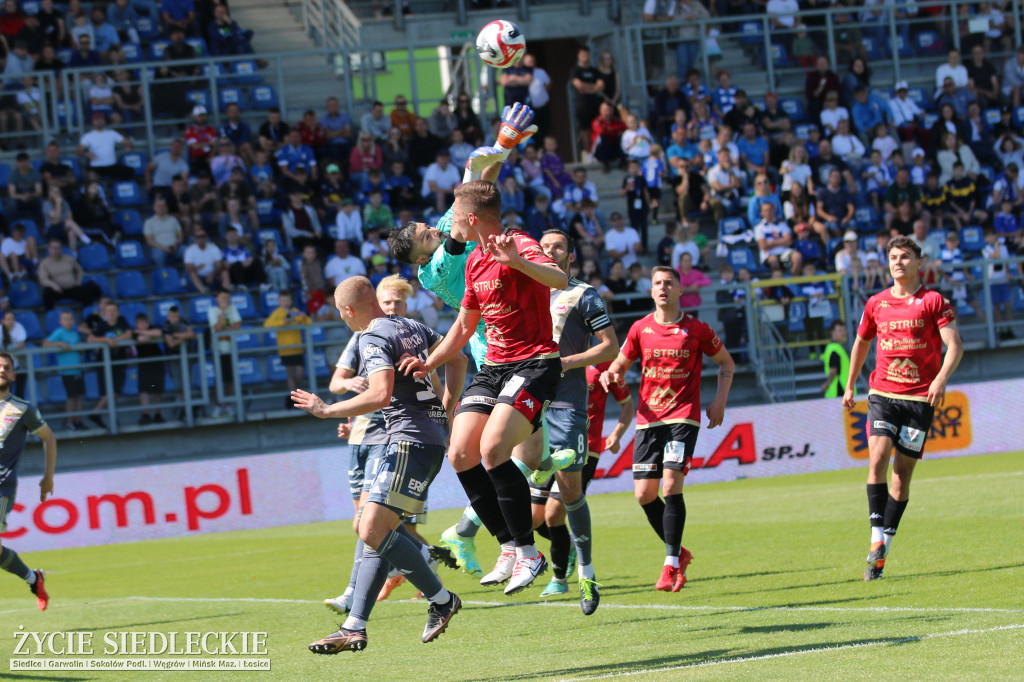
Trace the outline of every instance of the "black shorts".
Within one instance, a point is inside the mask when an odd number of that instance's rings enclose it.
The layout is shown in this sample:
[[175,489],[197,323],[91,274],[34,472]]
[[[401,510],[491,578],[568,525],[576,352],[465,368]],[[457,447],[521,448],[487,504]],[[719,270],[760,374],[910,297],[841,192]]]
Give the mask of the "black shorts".
[[533,425],[535,430],[539,428],[545,407],[555,396],[561,375],[561,362],[559,357],[547,359],[534,359],[511,363],[491,365],[485,364],[472,380],[456,409],[455,415],[465,412],[475,412],[489,415],[497,403],[508,404],[526,417]]
[[221,379],[224,384],[233,383],[234,378],[230,354],[220,354]]
[[[126,379],[127,369],[125,365],[121,364],[115,364],[111,366],[111,372],[113,384],[113,391],[115,395],[123,394],[123,390]],[[98,374],[101,385],[101,395],[107,395],[109,390],[106,384],[106,374],[101,370]]]
[[63,375],[61,378],[67,397],[71,399],[83,396],[85,392],[85,385],[83,376],[79,374],[77,375]]
[[891,439],[897,451],[912,458],[921,459],[934,416],[934,407],[924,401],[897,399],[879,395],[868,395],[868,418],[871,436],[883,436]]
[[153,362],[146,362],[138,364],[138,388],[140,392],[147,393],[163,393],[165,389],[165,366],[163,361],[155,361]]
[[684,423],[658,425],[636,430],[633,457],[633,480],[662,478],[664,469],[682,471],[684,476],[688,473],[700,426]]
[[305,362],[303,352],[298,354],[284,355],[280,355],[281,364],[286,367],[299,367],[304,366]]

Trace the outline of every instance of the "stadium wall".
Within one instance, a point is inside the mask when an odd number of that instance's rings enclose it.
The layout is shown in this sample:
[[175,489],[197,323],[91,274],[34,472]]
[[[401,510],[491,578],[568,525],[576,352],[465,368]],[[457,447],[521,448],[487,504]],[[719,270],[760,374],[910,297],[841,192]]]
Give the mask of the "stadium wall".
[[[346,448],[329,448],[85,472],[58,473],[54,483],[59,496],[39,504],[35,477],[23,477],[4,539],[24,552],[352,518],[352,505],[348,489]],[[866,400],[860,401],[852,412],[845,411],[838,400],[819,400],[728,409],[723,426],[701,434],[689,479],[693,484],[861,467],[867,462]],[[946,404],[937,411],[925,458],[976,455],[1020,449],[1024,439],[1024,425],[1017,407],[1024,402],[1024,380],[956,385],[947,395]],[[629,430],[619,455],[605,452],[590,494],[632,491],[631,462],[633,431]],[[432,509],[459,508],[467,501],[451,468],[445,467],[431,488],[429,504]]]

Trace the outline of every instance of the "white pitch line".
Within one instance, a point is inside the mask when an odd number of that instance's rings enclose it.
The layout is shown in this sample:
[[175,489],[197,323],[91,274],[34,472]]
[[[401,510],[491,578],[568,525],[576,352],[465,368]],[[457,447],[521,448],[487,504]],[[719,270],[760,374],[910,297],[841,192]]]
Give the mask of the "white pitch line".
[[[880,613],[897,612],[943,613],[1024,613],[1024,609],[1009,609],[978,607],[910,607],[888,606],[870,607],[786,606],[739,606],[735,605],[717,606],[708,605],[626,604],[618,604],[602,602],[601,609],[701,611],[705,612],[718,611],[734,611],[739,612],[754,611]],[[274,598],[220,598],[128,596],[123,600],[148,601],[214,603],[223,602],[256,603],[321,604],[323,601],[311,600]],[[529,606],[545,608],[579,608],[578,604],[567,602],[508,602],[473,600],[464,600],[465,605],[495,607],[516,607]],[[402,600],[395,600],[391,603],[422,604],[422,601]]]
[[572,682],[661,673],[736,663],[744,663],[816,653],[830,652],[874,646],[906,643],[932,639],[977,634],[983,634],[1024,628],[1024,624],[1013,624],[984,629],[968,629],[900,638],[883,639],[859,643],[801,649],[765,655],[736,657],[727,659],[703,661],[698,663],[667,667],[655,668],[585,677],[563,678],[562,682]]

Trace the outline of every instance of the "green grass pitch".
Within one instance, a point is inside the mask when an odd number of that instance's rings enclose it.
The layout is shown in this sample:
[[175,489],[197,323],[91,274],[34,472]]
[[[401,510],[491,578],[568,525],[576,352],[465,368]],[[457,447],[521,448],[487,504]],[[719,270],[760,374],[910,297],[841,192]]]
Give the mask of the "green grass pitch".
[[[869,538],[863,469],[695,486],[686,491],[688,521],[683,542],[695,555],[685,590],[675,594],[653,590],[664,552],[630,494],[593,497],[596,573],[603,586],[601,608],[588,619],[580,613],[574,589],[565,599],[541,602],[538,596],[550,573],[515,598],[481,586],[464,574],[441,570],[443,579],[466,603],[445,634],[429,645],[419,643],[427,604],[409,601],[415,589],[405,584],[373,611],[367,651],[321,658],[306,651],[306,644],[336,629],[336,618],[320,601],[341,592],[347,582],[354,537],[348,521],[28,554],[28,565],[47,568],[51,607],[42,614],[22,582],[0,572],[0,680],[14,676],[8,664],[19,625],[30,631],[267,631],[272,670],[260,673],[146,672],[135,679],[223,679],[482,680],[631,678],[636,679],[1024,679],[1024,453],[923,461],[913,482],[911,498],[882,581],[863,583],[862,576]],[[16,674],[23,679],[128,679],[122,672]],[[434,541],[459,512],[432,512],[423,533]],[[480,541],[482,563],[493,561],[496,547],[490,538]]]

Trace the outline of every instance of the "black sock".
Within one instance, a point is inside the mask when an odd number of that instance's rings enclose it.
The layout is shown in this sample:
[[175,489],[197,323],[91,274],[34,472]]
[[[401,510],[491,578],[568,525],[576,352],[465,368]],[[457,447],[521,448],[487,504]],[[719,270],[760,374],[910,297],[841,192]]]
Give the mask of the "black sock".
[[566,525],[561,525],[557,526],[549,526],[550,538],[551,543],[550,556],[554,577],[561,580],[566,578],[566,574],[571,543],[570,535]]
[[550,541],[552,537],[550,533],[550,530],[546,523],[542,523],[539,527],[535,528],[533,531],[542,537]]
[[482,465],[478,465],[472,468],[457,474],[475,512],[489,532],[501,542],[508,541],[509,536],[507,527],[499,505],[492,480]]
[[646,504],[641,504],[642,508],[645,513],[650,524],[660,539],[665,541],[664,520],[665,502],[659,497]]
[[664,516],[664,530],[667,556],[679,556],[686,515],[686,511],[682,493],[665,496],[664,503],[665,507]]
[[31,571],[15,551],[7,547],[4,547],[0,549],[0,568],[22,579],[25,579]]
[[869,513],[870,525],[873,527],[879,527],[883,526],[883,520],[887,505],[886,501],[889,496],[887,488],[887,483],[868,484],[866,485],[869,508]]
[[[513,461],[509,460],[487,471],[496,493],[496,498],[508,531],[517,546],[529,546],[534,544],[532,527],[533,523],[529,487],[526,479]],[[474,500],[474,509],[480,514]]]
[[883,534],[892,536],[896,534],[901,518],[910,500],[898,501],[888,495],[884,510]]

